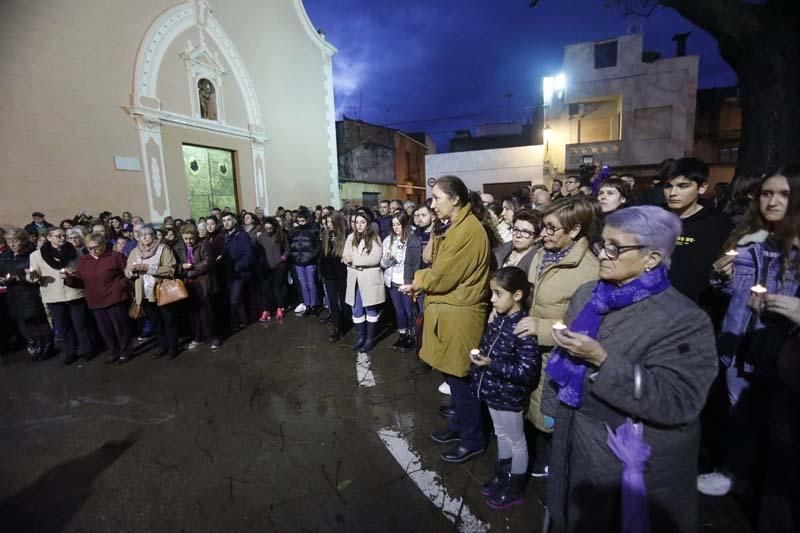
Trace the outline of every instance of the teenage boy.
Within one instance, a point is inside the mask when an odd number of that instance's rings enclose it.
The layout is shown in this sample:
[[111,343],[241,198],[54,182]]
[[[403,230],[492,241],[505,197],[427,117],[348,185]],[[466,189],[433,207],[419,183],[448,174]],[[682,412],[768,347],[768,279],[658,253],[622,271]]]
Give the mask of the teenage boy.
[[672,285],[683,294],[709,311],[713,305],[709,289],[709,280],[713,262],[724,252],[723,246],[733,229],[733,224],[727,216],[708,207],[704,207],[700,202],[701,195],[706,192],[708,177],[708,166],[702,161],[696,158],[681,158],[673,162],[666,172],[664,190],[667,208],[681,219],[683,230],[676,243],[676,247],[673,253],[669,275]]

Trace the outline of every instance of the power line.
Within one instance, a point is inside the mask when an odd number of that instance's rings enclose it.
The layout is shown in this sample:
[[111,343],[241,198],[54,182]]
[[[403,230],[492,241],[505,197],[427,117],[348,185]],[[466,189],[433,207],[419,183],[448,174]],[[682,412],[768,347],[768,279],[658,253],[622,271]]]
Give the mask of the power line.
[[[454,120],[471,118],[483,116],[491,114],[496,115],[501,115],[510,111],[507,109],[505,110],[490,110],[483,112],[458,115],[435,117],[409,120],[383,123],[384,126],[394,126],[404,124],[410,124],[428,122],[434,122],[446,120]],[[534,110],[537,106],[526,106],[511,111],[515,113],[528,112]]]

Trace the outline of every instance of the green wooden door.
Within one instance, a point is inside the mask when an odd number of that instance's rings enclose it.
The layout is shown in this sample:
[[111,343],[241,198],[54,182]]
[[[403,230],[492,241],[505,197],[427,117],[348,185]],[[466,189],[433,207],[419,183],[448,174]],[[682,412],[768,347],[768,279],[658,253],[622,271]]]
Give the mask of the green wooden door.
[[183,145],[184,164],[190,208],[191,218],[197,219],[208,216],[212,208],[218,207],[224,211],[238,212],[238,207],[233,159],[233,155],[231,151],[188,145]]

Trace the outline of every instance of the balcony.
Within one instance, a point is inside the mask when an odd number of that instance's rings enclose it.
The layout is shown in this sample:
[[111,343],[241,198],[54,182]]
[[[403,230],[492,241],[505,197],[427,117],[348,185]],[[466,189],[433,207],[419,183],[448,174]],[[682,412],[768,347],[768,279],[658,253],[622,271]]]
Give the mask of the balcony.
[[620,163],[620,154],[621,140],[613,140],[609,141],[605,141],[575,144],[570,144],[566,145],[566,169],[578,169],[583,162],[583,158],[587,156],[593,156],[593,163],[598,164],[601,162],[614,166]]

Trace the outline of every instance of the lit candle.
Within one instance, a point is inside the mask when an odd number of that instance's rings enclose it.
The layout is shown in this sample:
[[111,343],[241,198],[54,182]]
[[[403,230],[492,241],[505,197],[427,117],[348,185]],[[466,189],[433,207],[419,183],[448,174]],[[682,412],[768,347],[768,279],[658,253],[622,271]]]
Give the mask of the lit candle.
[[567,326],[560,320],[553,324],[552,328],[559,331],[567,329]]
[[725,255],[730,257],[734,257],[739,255],[737,251],[735,250],[730,250],[726,252]]
[[67,269],[66,268],[62,268],[61,270],[60,268],[60,272],[63,274],[66,274],[67,273]]
[[480,350],[478,349],[472,349],[470,352],[470,356],[473,358],[477,358],[480,354]]
[[750,290],[755,294],[761,295],[768,292],[768,289],[759,284],[758,284],[750,288]]

